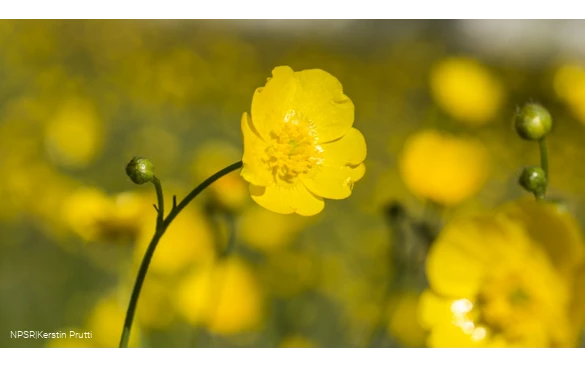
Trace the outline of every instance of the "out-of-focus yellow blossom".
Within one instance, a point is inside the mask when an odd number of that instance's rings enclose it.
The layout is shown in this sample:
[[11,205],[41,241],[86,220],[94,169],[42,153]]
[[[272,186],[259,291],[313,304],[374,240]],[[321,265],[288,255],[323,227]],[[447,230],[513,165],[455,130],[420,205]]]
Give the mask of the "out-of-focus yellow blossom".
[[[160,274],[173,275],[195,263],[203,263],[213,260],[216,252],[213,234],[209,224],[197,209],[190,206],[174,219],[160,240],[150,266],[149,271]],[[148,211],[150,213],[139,230],[135,255],[136,264],[140,263],[155,231],[156,225],[156,213],[153,209]],[[167,208],[172,207],[172,200],[164,203]]]
[[124,192],[112,197],[95,187],[81,187],[69,194],[62,205],[62,212],[64,219],[71,229],[84,239],[89,241],[108,240],[118,241],[135,239],[146,211],[151,207],[149,202],[141,195],[131,192]]
[[314,348],[316,347],[314,343],[308,339],[302,336],[298,335],[293,335],[291,336],[285,337],[281,342],[279,346],[281,348]]
[[94,347],[94,343],[93,343],[91,338],[86,338],[70,337],[71,333],[69,332],[75,332],[75,334],[82,334],[87,331],[75,328],[71,329],[60,329],[59,332],[65,333],[66,337],[60,338],[53,338],[49,340],[46,344],[46,348],[90,348]]
[[136,313],[136,320],[142,329],[150,329],[163,330],[172,324],[175,319],[176,313],[172,303],[172,294],[174,290],[173,283],[153,274],[149,274],[146,278],[141,293],[140,300],[137,306]]
[[431,92],[436,102],[447,112],[455,118],[463,122],[473,125],[482,125],[494,118],[504,99],[504,91],[500,82],[490,72],[487,68],[474,59],[459,57],[451,57],[440,61],[433,67],[430,77]]
[[419,294],[414,292],[408,292],[401,294],[395,294],[392,299],[389,307],[390,318],[389,316],[388,332],[398,340],[400,344],[406,347],[424,347],[426,339],[426,331],[420,325],[418,321],[418,314]]
[[241,124],[244,142],[243,166],[241,174],[250,184],[251,197],[260,205],[274,212],[285,214],[296,213],[306,216],[315,215],[324,208],[323,198],[342,199],[350,196],[353,186],[365,173],[366,144],[363,135],[352,126],[354,121],[354,104],[343,92],[342,86],[336,78],[324,71],[317,69],[294,72],[289,66],[281,66],[274,69],[265,86],[257,89],[252,100],[251,116],[244,112]]
[[63,203],[63,207],[62,211],[64,219],[73,230],[85,240],[95,240],[99,238],[100,230],[100,222],[104,222],[110,218],[109,216],[113,210],[113,204],[109,198],[104,192],[97,188],[91,187],[83,187],[70,194]]
[[47,149],[50,156],[56,163],[69,168],[81,168],[86,166],[92,162],[101,151],[103,143],[103,129],[102,122],[94,107],[89,101],[76,98],[71,98],[65,102],[53,117],[49,120],[45,133],[45,140]]
[[256,329],[261,320],[263,309],[263,297],[261,289],[254,273],[245,262],[235,256],[195,270],[181,282],[177,291],[176,302],[178,312],[192,325],[203,325],[212,332],[224,335],[231,335]]
[[477,193],[484,183],[487,177],[489,169],[489,156],[486,149],[479,141],[447,135],[436,131],[429,130],[417,133],[409,138],[405,144],[400,161],[400,172],[404,181],[410,190],[416,195],[447,206],[455,205]]
[[[223,168],[236,162],[241,158],[241,152],[230,144],[222,141],[213,141],[205,144],[198,149],[192,166],[195,179],[198,183],[203,181]],[[207,190],[211,193],[213,200],[223,207],[230,210],[238,210],[242,209],[249,199],[248,189],[245,182],[237,172],[232,172],[215,181]]]
[[[94,347],[100,347],[111,348],[118,347],[126,313],[127,303],[123,301],[116,296],[112,294],[101,299],[96,305],[92,311],[86,323],[84,331],[92,331],[92,336],[91,340]],[[140,347],[140,328],[135,323],[130,336],[129,347]]]
[[585,66],[576,64],[568,64],[561,67],[555,72],[554,81],[554,88],[557,96],[569,106],[574,115],[578,118],[580,122],[585,123]]
[[[506,205],[495,212],[467,217],[451,222],[444,230],[431,248],[428,258],[427,271],[430,287],[422,296],[419,310],[421,323],[430,332],[427,342],[430,347],[567,347],[576,346],[582,326],[573,320],[581,317],[576,317],[572,305],[575,300],[575,279],[584,258],[583,240],[577,223],[569,214],[553,203],[543,203],[532,200],[523,200]],[[582,306],[578,313],[585,312]]]
[[303,217],[294,217],[284,216],[264,209],[258,206],[250,206],[243,213],[238,224],[238,238],[240,238],[248,245],[261,251],[270,252],[276,251],[289,245],[308,222],[307,218]]

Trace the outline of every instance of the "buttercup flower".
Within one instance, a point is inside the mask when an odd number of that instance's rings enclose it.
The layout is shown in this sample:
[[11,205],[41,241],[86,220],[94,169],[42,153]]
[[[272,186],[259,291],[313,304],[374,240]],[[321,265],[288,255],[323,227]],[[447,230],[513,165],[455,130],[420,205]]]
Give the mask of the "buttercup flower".
[[576,283],[584,258],[583,242],[576,220],[553,203],[541,203],[530,199],[509,204],[490,214],[482,214],[457,220],[448,225],[431,248],[427,263],[427,272],[430,288],[422,295],[419,311],[421,324],[430,331],[427,342],[430,347],[556,347],[576,347],[583,317],[583,305],[577,303],[577,295],[583,290],[576,290]]
[[253,330],[260,324],[263,310],[263,299],[262,290],[253,271],[248,264],[238,257],[229,257],[228,259],[209,264],[193,271],[179,284],[175,298],[175,304],[178,312],[190,324],[195,326],[204,325],[209,330],[217,334],[230,335]]
[[241,124],[244,142],[243,167],[241,173],[244,179],[250,183],[249,189],[252,197],[258,204],[274,212],[285,214],[295,213],[307,216],[318,214],[324,207],[323,198],[342,199],[350,196],[354,183],[363,177],[365,171],[366,145],[363,135],[352,126],[354,121],[354,104],[343,92],[342,86],[336,78],[324,71],[317,69],[294,72],[289,66],[281,66],[274,69],[265,87],[258,88],[253,96],[251,114],[244,113]]
[[409,189],[418,196],[448,206],[455,205],[477,193],[485,181],[489,167],[489,158],[486,150],[480,142],[448,135],[429,130],[417,133],[409,138],[405,144],[400,161],[400,171],[402,178]]
[[436,102],[449,114],[462,122],[474,125],[481,125],[486,123],[496,115],[503,101],[503,88],[501,83],[482,65],[473,59],[458,57],[443,59],[434,67],[431,73],[430,84],[432,95]]

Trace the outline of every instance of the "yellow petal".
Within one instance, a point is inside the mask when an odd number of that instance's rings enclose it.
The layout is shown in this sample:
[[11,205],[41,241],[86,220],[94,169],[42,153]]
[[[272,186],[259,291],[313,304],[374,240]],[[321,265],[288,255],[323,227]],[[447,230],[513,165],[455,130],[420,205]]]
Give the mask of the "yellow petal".
[[257,89],[254,94],[252,102],[251,111],[253,121],[253,125],[258,134],[266,141],[270,140],[270,133],[278,125],[283,123],[286,115],[291,109],[295,109],[294,98],[298,84],[294,76],[293,70],[287,66],[281,66],[273,69],[271,78],[269,78],[265,86]]
[[422,327],[428,330],[431,329],[438,324],[442,322],[452,322],[452,314],[450,310],[451,301],[446,298],[439,297],[430,290],[425,290],[420,296],[418,308],[418,320]]
[[296,213],[303,216],[310,216],[321,212],[324,207],[324,201],[318,197],[309,192],[300,182],[296,184],[287,186],[274,184],[266,187],[257,186],[252,184],[250,186],[250,192],[253,199],[261,206],[274,212],[284,214]]
[[585,249],[583,245],[583,239],[577,222],[572,216],[553,203],[549,203],[537,202],[533,199],[527,199],[507,205],[503,210],[506,215],[522,224],[534,241],[541,244],[550,257],[553,263],[558,270],[565,275],[572,275],[576,267],[583,263],[585,253]]
[[310,172],[300,177],[301,180],[310,191],[316,195],[326,198],[335,199],[342,199],[350,196],[355,182],[362,178],[365,172],[365,165],[362,163],[365,159],[367,151],[364,137],[357,129],[351,128],[346,135],[339,139],[329,143],[322,145],[323,151],[323,163]]
[[310,192],[318,196],[331,199],[343,199],[350,196],[355,182],[361,178],[365,171],[365,167],[363,163],[356,167],[346,166],[322,166],[306,175],[300,176],[300,179]]
[[361,163],[365,160],[367,153],[366,143],[364,137],[360,131],[352,127],[343,137],[337,140],[321,145],[323,149],[323,158],[327,164],[333,165],[335,163],[343,165],[357,165]]
[[243,166],[241,172],[241,176],[247,181],[256,185],[265,186],[269,185],[274,181],[270,171],[262,164],[262,160],[267,144],[259,136],[254,129],[250,116],[246,113],[244,113],[241,120],[241,127],[244,141]]
[[440,236],[431,248],[427,261],[427,275],[432,289],[441,295],[456,297],[474,297],[477,293],[485,275],[489,271],[494,270],[494,266],[517,258],[518,253],[524,253],[529,246],[523,230],[506,220],[489,215],[454,221],[445,228]]
[[310,123],[316,134],[319,141],[324,143],[338,139],[346,134],[353,124],[354,118],[354,104],[343,92],[342,85],[335,77],[324,71],[317,69],[294,72],[289,66],[282,66],[274,69],[272,75],[265,87],[257,89],[254,95],[251,108],[253,125],[258,133],[264,140],[269,141],[271,132],[277,130],[293,112]]
[[478,342],[474,341],[471,334],[465,333],[462,328],[450,323],[442,323],[434,328],[427,339],[427,346],[434,348],[472,348],[485,347],[486,345],[485,339]]
[[312,69],[298,72],[295,74],[299,83],[299,91],[295,97],[295,109],[310,120],[314,125],[319,141],[323,143],[335,140],[345,135],[351,127],[354,121],[354,105],[350,98],[343,94],[343,89],[341,83],[332,75],[320,69]]

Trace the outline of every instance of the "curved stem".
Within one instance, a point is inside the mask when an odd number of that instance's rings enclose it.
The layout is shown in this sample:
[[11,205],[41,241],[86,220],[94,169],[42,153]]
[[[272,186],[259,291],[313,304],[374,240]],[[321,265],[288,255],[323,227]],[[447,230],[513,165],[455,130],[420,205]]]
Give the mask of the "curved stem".
[[[239,161],[219,171],[205,180],[195,188],[177,205],[173,207],[166,219],[160,221],[160,225],[157,224],[156,230],[147,249],[139,269],[132,293],[127,311],[121,338],[120,343],[120,348],[126,348],[128,345],[131,329],[136,308],[140,294],[149,266],[157,245],[166,230],[175,218],[197,195],[214,182],[225,175],[242,167],[243,163]],[[159,201],[159,214],[157,218],[158,223],[158,217],[163,217],[162,192],[162,188],[158,179],[154,180],[156,190]]]
[[155,176],[154,175],[152,183],[154,184],[157,196],[158,206],[157,213],[158,211],[157,218],[157,222],[156,227],[158,228],[162,225],[164,217],[164,199],[162,187],[160,180]]

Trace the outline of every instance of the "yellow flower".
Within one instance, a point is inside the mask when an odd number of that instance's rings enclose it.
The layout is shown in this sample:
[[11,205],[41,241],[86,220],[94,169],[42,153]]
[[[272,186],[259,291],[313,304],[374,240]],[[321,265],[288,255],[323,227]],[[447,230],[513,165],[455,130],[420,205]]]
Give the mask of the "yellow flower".
[[354,107],[352,101],[343,93],[342,86],[336,78],[324,71],[317,69],[294,72],[289,66],[282,66],[274,69],[265,87],[257,88],[252,101],[251,116],[244,112],[241,124],[244,142],[243,167],[241,174],[249,183],[251,196],[260,205],[272,211],[283,214],[296,213],[306,216],[315,215],[324,208],[323,198],[342,199],[350,196],[354,183],[363,177],[365,170],[366,145],[363,135],[352,126],[354,121]]
[[388,332],[398,340],[403,346],[410,347],[420,347],[424,346],[426,335],[425,331],[418,322],[417,311],[419,300],[419,294],[412,292],[406,292],[406,293],[394,295],[390,304],[390,319],[388,325]]
[[412,192],[419,196],[444,205],[455,205],[475,194],[481,187],[487,178],[488,164],[488,155],[486,150],[480,142],[469,139],[460,138],[430,130],[420,132],[410,137],[405,144],[400,161],[400,172],[405,183]]
[[427,263],[427,274],[430,288],[422,295],[419,311],[421,324],[430,331],[427,343],[433,347],[563,347],[576,346],[581,324],[576,319],[572,305],[575,300],[575,280],[584,258],[583,242],[576,220],[553,203],[540,203],[533,200],[523,200],[505,206],[494,213],[482,214],[453,221],[444,230],[431,248]]
[[254,274],[247,264],[237,257],[229,257],[229,258],[193,271],[179,286],[175,302],[179,313],[192,325],[204,325],[212,332],[224,335],[231,335],[242,332],[254,330],[260,323],[262,312],[262,298],[261,289]]
[[559,98],[568,104],[573,114],[578,118],[580,122],[585,123],[585,95],[585,67],[573,64],[569,64],[561,67],[556,71],[554,78],[554,89]]
[[87,241],[100,239],[100,222],[104,222],[109,219],[109,215],[113,212],[113,203],[106,194],[97,188],[89,187],[81,187],[70,194],[63,203],[62,209],[64,221],[79,235]]
[[473,59],[458,57],[443,59],[431,70],[430,83],[431,91],[434,99],[445,111],[457,119],[472,125],[483,125],[494,117],[502,104],[504,91],[501,83],[482,65]]
[[[230,144],[223,141],[212,141],[200,147],[197,152],[193,164],[193,174],[198,184],[221,169],[237,161],[241,156],[241,152],[236,149]],[[231,210],[241,210],[249,201],[249,196],[247,190],[246,183],[237,172],[233,172],[219,179],[211,185],[208,189],[214,202],[224,208]]]
[[103,131],[102,122],[92,104],[88,101],[74,98],[67,101],[49,121],[46,131],[46,144],[49,155],[55,162],[70,168],[81,168],[86,166],[92,162],[101,150],[103,143]]
[[63,217],[68,226],[81,237],[88,241],[96,241],[100,240],[111,241],[121,241],[135,239],[144,217],[144,212],[150,209],[151,203],[144,197],[138,194],[130,192],[124,192],[111,197],[97,188],[91,187],[81,187],[68,195],[62,204]]

